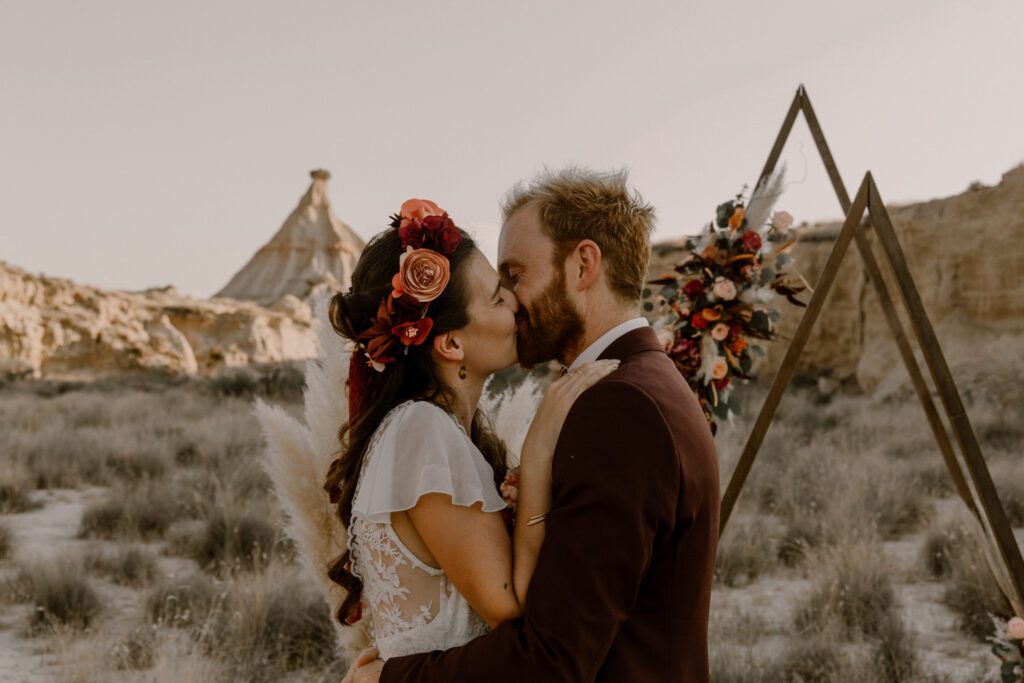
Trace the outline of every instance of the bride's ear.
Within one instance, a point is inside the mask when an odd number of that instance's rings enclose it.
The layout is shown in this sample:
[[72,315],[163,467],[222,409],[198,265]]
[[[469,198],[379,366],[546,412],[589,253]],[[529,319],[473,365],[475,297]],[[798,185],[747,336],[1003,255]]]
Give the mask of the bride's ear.
[[460,362],[464,359],[465,353],[463,346],[459,337],[453,330],[434,337],[433,344],[434,351],[441,359],[453,362]]

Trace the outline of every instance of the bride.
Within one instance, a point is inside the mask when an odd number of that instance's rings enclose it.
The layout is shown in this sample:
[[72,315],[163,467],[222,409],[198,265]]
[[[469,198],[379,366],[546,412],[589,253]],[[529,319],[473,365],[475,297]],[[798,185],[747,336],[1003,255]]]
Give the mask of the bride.
[[[517,492],[507,475],[506,450],[477,408],[488,375],[516,363],[516,299],[469,237],[435,203],[409,199],[392,219],[391,228],[375,236],[364,250],[352,276],[352,289],[331,299],[329,315],[335,331],[355,345],[349,372],[349,421],[341,430],[342,456],[332,463],[324,486],[349,534],[348,551],[329,568],[329,577],[349,591],[336,616],[345,625],[370,617],[374,642],[381,659],[463,645],[503,621],[520,616],[545,531],[544,517],[550,503],[551,459],[563,421],[577,396],[616,368],[619,361],[596,361],[556,380],[546,392],[523,445]],[[514,499],[515,521],[511,533],[506,525],[507,508]]]

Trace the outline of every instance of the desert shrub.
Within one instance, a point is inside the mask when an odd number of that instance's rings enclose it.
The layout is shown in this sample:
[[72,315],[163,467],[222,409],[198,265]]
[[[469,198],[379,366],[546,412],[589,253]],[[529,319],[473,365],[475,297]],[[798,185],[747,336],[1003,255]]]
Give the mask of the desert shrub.
[[262,516],[245,511],[222,510],[213,514],[206,522],[205,527],[192,548],[194,558],[204,569],[217,573],[239,570],[252,570],[266,567],[274,556],[291,558],[294,552],[290,542],[276,525]]
[[796,624],[801,633],[818,632],[834,624],[850,639],[860,636],[877,637],[886,620],[893,617],[895,594],[888,575],[878,562],[879,548],[870,545],[852,543],[828,549],[819,554],[813,588],[796,612]]
[[258,379],[260,390],[262,395],[269,398],[284,401],[296,401],[301,400],[306,386],[304,372],[294,364],[281,364],[261,368]]
[[209,389],[219,396],[244,397],[252,397],[257,393],[258,385],[256,377],[250,372],[246,370],[237,369],[225,372],[210,379],[209,384]]
[[30,632],[36,634],[60,626],[82,629],[89,627],[101,611],[101,600],[83,575],[81,567],[73,563],[39,564],[19,568],[16,580],[18,597],[34,605],[29,624]]
[[877,634],[878,639],[873,649],[871,661],[872,661],[876,680],[886,683],[901,683],[912,680],[919,667],[917,656],[917,651],[913,645],[911,637],[903,623],[895,613],[891,613],[881,624]]
[[784,533],[779,541],[776,552],[778,559],[787,566],[792,567],[797,565],[807,556],[808,552],[823,545],[831,540],[817,517],[807,516],[798,518],[789,522]]
[[873,518],[880,536],[884,539],[894,539],[900,536],[920,529],[931,516],[932,504],[921,492],[908,488],[901,477],[889,475],[875,480],[873,484],[864,489],[865,497],[862,510],[873,511]]
[[782,679],[778,664],[761,656],[754,656],[749,651],[743,652],[723,652],[713,648],[710,654],[710,679],[716,683],[776,683]]
[[0,561],[8,559],[13,555],[14,543],[14,536],[8,525],[2,520],[0,520]]
[[240,679],[256,681],[278,680],[284,672],[310,667],[321,668],[335,659],[336,639],[329,608],[317,589],[294,575],[282,577],[281,572],[271,571],[271,576],[260,577],[251,582],[235,582],[227,599],[229,608],[220,613],[215,625],[204,637],[209,653],[225,661]]
[[956,614],[959,629],[983,642],[992,632],[991,615],[1007,618],[1012,615],[1010,605],[999,590],[985,560],[983,551],[975,543],[966,542],[959,545],[951,555],[952,567],[952,576],[942,598],[944,604]]
[[753,523],[740,519],[735,519],[726,530],[718,549],[715,561],[715,580],[729,587],[736,587],[744,585],[754,580],[763,572],[771,567],[776,559],[774,551],[772,535],[763,523]]
[[930,460],[921,464],[912,472],[911,480],[908,484],[908,489],[919,489],[932,496],[943,497],[954,495],[956,491],[952,478],[944,462],[938,458],[934,461]]
[[957,553],[962,546],[968,541],[962,529],[955,527],[951,529],[937,529],[930,532],[926,538],[921,553],[921,559],[926,575],[933,579],[945,579],[952,576]]
[[51,430],[33,436],[31,443],[22,457],[36,488],[41,489],[64,488],[77,488],[85,484],[106,484],[109,480],[109,473],[106,467],[107,446],[95,439],[82,434],[76,434],[66,430]]
[[785,651],[779,666],[779,676],[773,680],[806,683],[831,683],[843,680],[842,657],[837,644],[820,637],[803,640],[798,640]]
[[977,437],[984,449],[1001,450],[1016,452],[1024,441],[1024,426],[1019,419],[997,420],[999,419],[977,425]]
[[158,567],[156,557],[149,551],[133,546],[110,548],[94,547],[84,554],[84,565],[88,570],[106,577],[118,584],[133,587],[140,587],[150,583],[156,578]]
[[174,627],[201,626],[210,623],[211,618],[222,608],[227,591],[205,575],[193,575],[166,582],[154,589],[149,595],[146,602],[146,612],[151,623]]
[[137,671],[151,668],[154,664],[157,646],[156,629],[152,626],[139,626],[131,631],[119,642],[110,649],[108,655],[115,669]]
[[998,497],[1012,526],[1017,527],[1024,526],[1024,482],[1017,480],[1003,480],[996,483]]
[[20,513],[37,509],[43,504],[31,500],[28,494],[30,485],[27,480],[11,478],[0,480],[0,514]]
[[175,501],[169,499],[157,489],[146,488],[135,492],[116,492],[107,500],[90,506],[84,512],[80,523],[79,537],[87,537],[113,539],[118,538],[135,538],[144,539],[161,538],[171,524],[183,514],[182,506]]

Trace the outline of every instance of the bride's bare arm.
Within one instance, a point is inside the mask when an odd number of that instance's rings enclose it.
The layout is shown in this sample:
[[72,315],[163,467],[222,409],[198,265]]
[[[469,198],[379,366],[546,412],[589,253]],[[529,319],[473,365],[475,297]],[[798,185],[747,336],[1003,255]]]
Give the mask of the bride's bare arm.
[[520,470],[520,484],[516,529],[511,543],[499,512],[482,513],[480,502],[470,507],[453,505],[449,495],[431,494],[422,497],[408,513],[412,525],[433,557],[478,614],[492,627],[503,621],[520,615],[544,536],[544,521],[530,525],[529,520],[545,514],[550,504],[551,460],[561,427],[573,403],[580,394],[617,367],[618,361],[601,361],[586,364],[574,372],[552,383],[542,400],[523,446]]

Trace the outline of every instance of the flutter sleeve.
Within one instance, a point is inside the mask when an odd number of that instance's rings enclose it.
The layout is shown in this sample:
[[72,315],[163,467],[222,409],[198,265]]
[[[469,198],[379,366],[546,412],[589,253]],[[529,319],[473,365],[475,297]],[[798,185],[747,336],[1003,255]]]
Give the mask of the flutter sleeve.
[[414,401],[397,408],[397,414],[391,416],[379,438],[370,448],[353,505],[353,515],[377,523],[390,523],[390,513],[411,509],[424,494],[439,493],[450,495],[455,506],[471,506],[480,501],[484,512],[499,511],[506,507],[495,485],[493,470],[452,416],[436,405],[423,401]]

